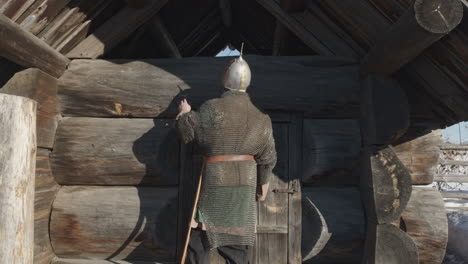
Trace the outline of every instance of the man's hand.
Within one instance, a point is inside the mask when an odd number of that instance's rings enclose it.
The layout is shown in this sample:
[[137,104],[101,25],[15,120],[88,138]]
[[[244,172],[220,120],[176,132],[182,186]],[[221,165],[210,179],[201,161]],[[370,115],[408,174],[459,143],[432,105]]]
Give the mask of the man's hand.
[[187,113],[191,111],[191,107],[189,103],[188,103],[186,99],[184,99],[179,103],[178,110],[179,108],[179,112],[178,116],[183,115],[181,114]]
[[269,185],[269,183],[258,186],[257,185],[257,190],[256,197],[257,201],[263,201],[265,200],[268,193]]

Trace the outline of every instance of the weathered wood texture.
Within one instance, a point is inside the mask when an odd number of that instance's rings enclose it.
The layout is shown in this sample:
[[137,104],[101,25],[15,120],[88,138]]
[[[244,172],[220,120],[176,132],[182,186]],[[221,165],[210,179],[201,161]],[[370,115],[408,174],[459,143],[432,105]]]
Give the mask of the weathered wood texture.
[[8,18],[1,14],[0,15],[0,56],[4,57],[20,65],[27,67],[33,67],[38,68],[47,73],[55,77],[60,77],[69,63],[68,59],[32,34],[26,31]]
[[49,218],[44,218],[46,219],[42,219],[34,221],[34,264],[49,264],[54,257],[55,259],[55,254],[52,249],[49,236]]
[[444,198],[453,198],[464,199],[468,199],[468,194],[466,192],[462,191],[443,191],[445,192],[441,192],[441,193]]
[[359,156],[361,144],[359,126],[357,119],[328,120],[304,119],[304,126],[302,146],[303,150],[303,157],[302,182],[306,184],[320,185],[323,184],[353,184],[358,185],[359,181],[359,176],[354,169],[359,166]]
[[396,143],[393,147],[396,154],[411,174],[412,184],[418,184],[423,185],[430,184],[433,182],[436,171],[439,158],[440,150],[439,146],[442,144],[442,136],[440,130],[436,130],[431,133],[402,143]]
[[0,2],[0,12],[12,20],[15,21],[36,1],[34,0],[3,0],[1,1]]
[[359,263],[362,258],[365,235],[365,218],[359,191],[357,188],[349,187],[312,187],[303,189],[302,210],[302,253],[303,263]]
[[175,261],[175,257],[177,226],[177,188],[123,187],[106,187],[88,186],[84,187],[70,186],[64,186],[59,191],[53,206],[50,227],[50,231],[52,246],[58,257],[69,258],[102,259],[160,261]]
[[133,32],[153,16],[166,4],[167,0],[156,0],[152,1],[147,1],[144,8],[139,8],[125,7],[108,20],[100,27],[70,51],[66,56],[70,58],[90,58],[95,59],[101,56],[114,47],[121,41],[128,37]]
[[[57,258],[53,260],[50,264],[177,264],[177,262],[173,262],[145,261],[137,261],[131,260],[127,261],[123,260],[98,260],[92,259],[94,260],[78,259],[65,259]],[[212,264],[216,264],[214,263],[209,263]]]
[[289,195],[288,222],[288,263],[301,263],[302,261],[301,247],[302,241],[302,206],[301,202],[303,198],[302,195],[301,176],[302,168],[302,158],[303,118],[296,114],[291,117],[291,122],[289,126],[288,140],[289,160],[288,158],[289,168],[289,181],[288,188],[296,191]]
[[[255,250],[253,262],[259,264],[265,264],[273,262],[284,263],[288,263],[288,224],[289,206],[288,202],[289,194],[286,192],[274,192],[274,190],[288,189],[289,175],[289,162],[288,139],[289,131],[287,123],[273,123],[273,130],[277,152],[278,160],[272,176],[270,182],[269,190],[265,200],[258,203],[257,212],[257,238],[253,250]],[[274,226],[278,228],[270,228]]]
[[417,0],[397,21],[386,34],[379,38],[377,42],[364,59],[362,63],[362,71],[365,73],[393,73],[420,54],[428,47],[452,30],[460,23],[463,16],[463,7],[461,1],[457,0]]
[[418,250],[413,241],[407,234],[400,229],[390,224],[380,224],[376,226],[376,231],[375,252],[373,252],[375,261],[371,261],[370,263],[384,263],[407,264],[419,264]]
[[51,171],[49,160],[49,150],[38,148],[36,159],[36,163],[35,192],[35,207],[34,216],[35,220],[45,219],[49,219],[52,205],[58,188],[59,187],[54,178]]
[[325,45],[311,32],[300,23],[291,16],[284,11],[275,1],[261,0],[256,1],[272,14],[275,18],[292,32],[300,39],[309,47],[316,52],[321,55],[333,55],[329,48]]
[[361,118],[364,122],[362,124],[365,135],[363,139],[365,145],[388,145],[400,138],[407,130],[410,124],[410,110],[407,98],[405,92],[394,79],[381,75],[374,74],[367,77],[363,82],[363,89],[361,92],[362,114]]
[[419,254],[419,259],[421,264],[441,264],[444,258],[448,240],[448,223],[447,216],[442,197],[439,191],[430,187],[413,187],[412,195],[405,210],[402,214],[403,228],[416,244]]
[[56,182],[51,172],[49,161],[49,155],[50,151],[48,149],[38,148],[36,158],[35,192],[34,225],[34,264],[49,264],[51,260],[56,256],[52,249],[49,236],[49,221],[53,202],[59,186]]
[[[419,99],[421,92],[429,95],[424,102],[431,113],[436,113],[448,122],[454,122],[466,120],[466,116],[468,104],[464,103],[466,95],[463,87],[467,87],[466,72],[466,59],[459,59],[463,57],[467,46],[463,44],[465,37],[462,27],[455,29],[449,36],[434,44],[425,52],[403,67],[402,71],[410,77],[410,81],[406,81],[412,90],[417,85],[422,91],[416,94],[413,102]],[[375,44],[380,36],[391,28],[392,22],[397,20],[414,1],[410,0],[398,1],[373,0],[365,1],[342,0],[319,0],[313,1],[337,24],[350,35],[352,40],[366,51]]]
[[[65,75],[59,81],[59,95],[63,113],[67,116],[79,116],[120,117],[124,116],[145,117],[174,117],[177,112],[177,98],[186,97],[195,108],[208,99],[218,97],[222,91],[220,81],[223,71],[230,58],[185,58],[180,60],[162,59],[157,60],[135,61],[74,60]],[[359,85],[357,67],[352,61],[339,58],[315,57],[269,57],[247,56],[248,61],[254,76],[249,91],[254,102],[262,108],[273,110],[304,111],[306,115],[317,117],[359,117],[359,100],[358,95]]]
[[1,181],[0,188],[0,242],[0,263],[16,263],[33,264],[34,231],[34,197],[36,137],[36,104],[33,100],[22,97],[10,95],[0,94],[0,136],[0,141],[2,144],[0,151],[0,177]]
[[173,121],[152,119],[113,119],[91,118],[73,118],[64,118],[59,124],[54,150],[51,155],[51,163],[53,174],[59,184],[68,185],[177,185],[179,176],[179,143],[173,125]]
[[19,18],[16,22],[20,24],[23,29],[30,32],[35,35],[39,34],[42,31],[46,28],[60,12],[71,0],[41,0],[39,1],[35,1]]
[[59,107],[57,97],[57,79],[38,69],[30,68],[17,73],[1,88],[0,92],[3,93],[21,96],[35,100],[37,103],[37,147],[52,148],[54,143],[59,113]]
[[384,149],[374,149],[364,150],[364,154],[371,159],[364,162],[364,170],[370,169],[368,174],[365,170],[361,178],[361,190],[366,208],[366,212],[367,220],[373,222],[381,224],[386,223],[390,223],[398,219],[405,208],[411,196],[411,179],[408,171],[398,158],[392,149],[388,147]]
[[172,37],[165,26],[161,18],[157,15],[151,19],[148,29],[153,38],[158,42],[159,46],[168,57],[177,58],[183,58],[177,46]]

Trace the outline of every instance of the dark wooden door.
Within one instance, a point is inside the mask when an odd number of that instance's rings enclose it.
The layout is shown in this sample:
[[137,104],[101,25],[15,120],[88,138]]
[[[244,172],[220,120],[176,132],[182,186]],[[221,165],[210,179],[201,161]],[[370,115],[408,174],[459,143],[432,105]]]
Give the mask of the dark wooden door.
[[301,235],[301,196],[300,187],[298,183],[300,163],[301,159],[300,154],[301,127],[302,121],[299,117],[291,114],[271,114],[272,120],[278,160],[271,179],[269,191],[265,201],[258,202],[257,219],[257,238],[255,246],[251,251],[251,262],[258,264],[270,264],[301,263],[300,249]]

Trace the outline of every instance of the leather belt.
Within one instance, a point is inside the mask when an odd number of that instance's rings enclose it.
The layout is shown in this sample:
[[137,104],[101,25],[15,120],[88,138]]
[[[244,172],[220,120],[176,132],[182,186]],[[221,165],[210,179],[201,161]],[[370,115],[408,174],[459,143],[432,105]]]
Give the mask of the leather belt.
[[250,155],[222,155],[218,156],[215,156],[205,157],[204,160],[205,163],[210,163],[228,161],[255,161],[254,156]]

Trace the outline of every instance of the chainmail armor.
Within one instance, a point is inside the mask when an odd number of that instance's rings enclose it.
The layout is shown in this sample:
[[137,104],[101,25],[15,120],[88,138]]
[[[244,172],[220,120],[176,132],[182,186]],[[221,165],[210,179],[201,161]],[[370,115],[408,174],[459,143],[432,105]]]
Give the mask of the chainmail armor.
[[182,141],[186,143],[194,140],[198,145],[205,156],[231,155],[253,155],[256,161],[236,161],[209,163],[205,165],[198,208],[206,226],[208,241],[211,248],[229,245],[253,245],[255,240],[256,210],[255,196],[257,184],[267,184],[276,162],[276,154],[270,118],[255,107],[246,92],[228,91],[223,94],[222,98],[210,100],[201,106],[198,112],[191,112],[181,115],[176,124],[176,128]]

